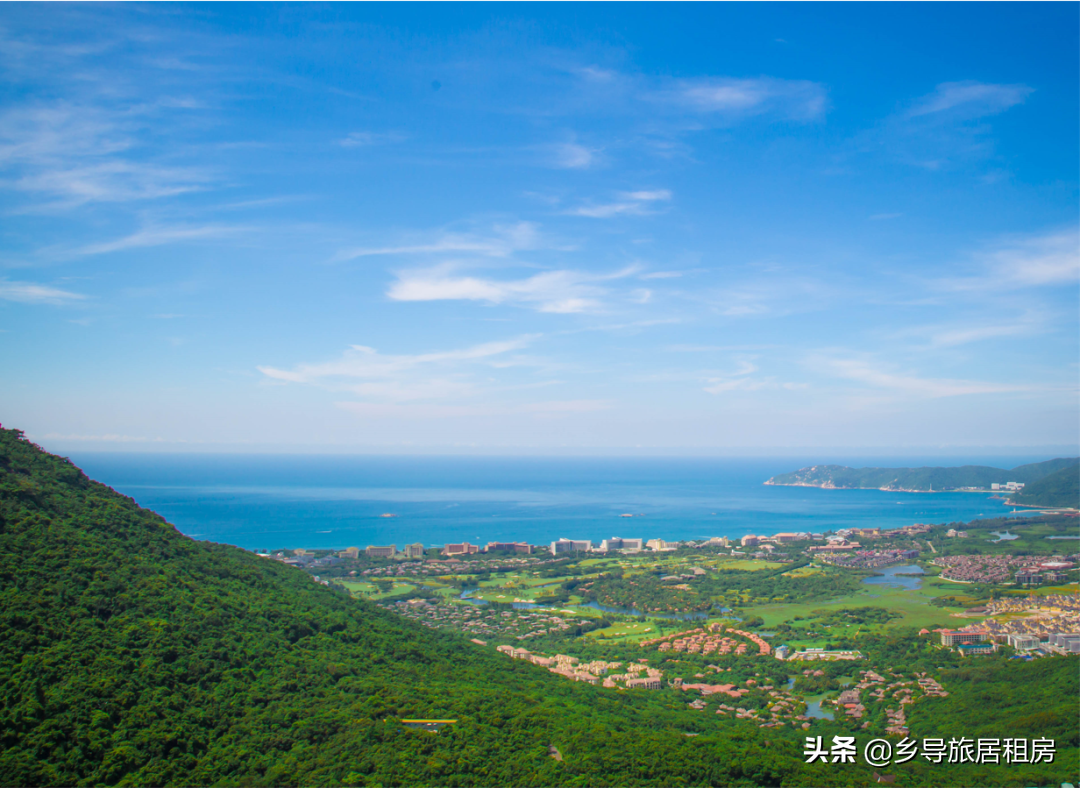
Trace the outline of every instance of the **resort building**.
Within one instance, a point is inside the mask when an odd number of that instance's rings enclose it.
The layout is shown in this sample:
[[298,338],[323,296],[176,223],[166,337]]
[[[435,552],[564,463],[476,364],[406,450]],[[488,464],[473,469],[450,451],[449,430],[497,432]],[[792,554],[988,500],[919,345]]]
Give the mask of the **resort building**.
[[490,542],[484,547],[484,552],[502,551],[527,554],[531,554],[531,545],[525,542]]
[[809,538],[808,534],[800,533],[785,532],[783,533],[777,533],[770,538],[777,543],[781,544],[805,540]]
[[981,630],[969,631],[955,631],[943,630],[940,632],[942,645],[949,646],[966,645],[984,642],[990,640],[990,633]]
[[397,552],[395,545],[390,545],[388,546],[368,546],[365,551],[365,554],[369,557],[376,557],[393,558]]
[[1041,645],[1040,639],[1036,636],[1025,634],[1011,634],[1007,636],[1008,643],[1017,650],[1029,650],[1037,648]]
[[575,540],[559,539],[551,543],[550,550],[553,555],[572,552],[586,552],[592,550],[592,545],[590,541],[586,540]]
[[616,537],[602,541],[599,549],[602,551],[621,550],[630,551],[639,551],[643,549],[644,542],[641,538],[627,539]]
[[677,549],[677,543],[669,543],[662,539],[650,539],[646,544],[646,548],[655,551],[671,551]]
[[405,557],[410,559],[415,558],[423,558],[425,554],[425,549],[423,543],[414,543],[405,546],[404,551]]
[[446,544],[441,552],[441,555],[449,556],[458,555],[466,555],[478,553],[480,549],[478,545],[473,545],[467,542],[458,544]]

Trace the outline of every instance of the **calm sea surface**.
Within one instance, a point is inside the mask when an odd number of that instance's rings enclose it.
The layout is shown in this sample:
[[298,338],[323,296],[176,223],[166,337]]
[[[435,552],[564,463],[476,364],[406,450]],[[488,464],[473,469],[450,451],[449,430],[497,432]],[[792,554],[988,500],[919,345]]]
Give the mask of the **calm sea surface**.
[[[236,545],[247,549],[330,548],[384,544],[508,541],[549,542],[560,537],[598,541],[611,536],[678,539],[878,526],[889,529],[917,522],[944,523],[1007,515],[1011,511],[987,494],[957,493],[928,494],[763,486],[768,477],[819,462],[821,458],[733,459],[430,457],[85,454],[71,456],[87,473],[159,513],[190,537]],[[827,460],[856,467],[978,464],[1008,467],[1043,458],[995,458]]]

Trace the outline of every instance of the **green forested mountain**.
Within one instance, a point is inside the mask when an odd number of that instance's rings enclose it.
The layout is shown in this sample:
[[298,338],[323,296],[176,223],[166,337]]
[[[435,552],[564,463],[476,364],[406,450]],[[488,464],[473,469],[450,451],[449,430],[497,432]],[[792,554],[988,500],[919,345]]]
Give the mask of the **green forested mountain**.
[[995,483],[1002,484],[1011,481],[1029,484],[1078,462],[1078,458],[1060,458],[1043,462],[1023,465],[1010,470],[981,466],[898,468],[853,468],[835,465],[817,465],[773,477],[764,483],[769,485],[810,486],[843,489],[893,489],[897,490],[938,491],[969,487],[988,488]]
[[1021,492],[1012,496],[1011,500],[1018,504],[1037,506],[1080,508],[1080,464],[1074,463],[1058,471],[1026,485]]
[[[0,737],[0,785],[465,785],[814,784],[814,773],[802,765],[796,733],[768,733],[753,726],[720,727],[720,721],[686,710],[684,700],[662,693],[620,693],[570,681],[468,642],[459,635],[438,633],[312,582],[308,574],[235,548],[191,541],[150,511],[87,477],[69,462],[41,451],[13,430],[1,430],[0,439],[0,671],[3,722]],[[459,719],[437,734],[405,728],[398,720],[410,717]],[[872,777],[860,767],[850,770],[860,785]],[[559,748],[563,761],[548,756],[549,745]]]
[[[47,454],[12,430],[0,430],[0,781],[1,786],[264,786],[465,786],[874,785],[876,772],[865,764],[805,764],[803,754],[805,730],[770,728],[687,709],[687,695],[674,689],[619,691],[566,680],[532,664],[509,659],[456,634],[433,631],[312,581],[307,573],[232,547],[195,542],[135,502],[88,478],[67,460]],[[1069,740],[1055,763],[992,770],[991,785],[1018,786],[1057,783],[1075,771],[1076,741]],[[893,770],[910,786],[976,784],[965,766],[913,762]],[[409,729],[399,721],[407,717],[457,719],[438,733]],[[852,723],[816,721],[811,732],[824,737],[858,734]],[[1063,657],[1046,668],[1056,675],[1075,678],[1074,662]],[[1045,726],[1034,717],[1008,734],[1037,736]],[[929,665],[955,658],[929,650],[919,658]],[[1012,686],[1037,704],[1038,686]]]

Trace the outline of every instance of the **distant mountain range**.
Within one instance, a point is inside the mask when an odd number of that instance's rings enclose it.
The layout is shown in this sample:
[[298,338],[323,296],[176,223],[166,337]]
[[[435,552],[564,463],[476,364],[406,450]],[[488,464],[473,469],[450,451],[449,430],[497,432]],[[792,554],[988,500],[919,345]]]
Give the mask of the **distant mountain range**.
[[[945,491],[966,488],[990,489],[991,485],[1015,482],[1029,485],[1059,473],[1068,476],[1069,469],[1080,469],[1080,458],[1059,458],[1043,462],[1018,466],[1010,470],[984,466],[971,465],[955,467],[885,468],[853,468],[836,465],[816,465],[770,478],[764,484],[786,486],[807,486],[834,489],[881,489],[901,491]],[[1052,505],[1044,502],[1032,505]]]

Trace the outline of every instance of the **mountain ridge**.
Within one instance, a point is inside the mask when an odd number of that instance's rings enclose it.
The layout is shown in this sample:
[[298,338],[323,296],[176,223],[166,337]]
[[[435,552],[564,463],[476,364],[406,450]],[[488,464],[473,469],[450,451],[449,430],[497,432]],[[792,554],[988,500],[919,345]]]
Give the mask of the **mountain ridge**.
[[1062,508],[1080,508],[1080,463],[1063,468],[1029,484],[1010,498],[1009,502],[1017,505]]
[[989,489],[992,484],[1005,484],[1009,482],[1031,483],[1079,462],[1080,458],[1058,458],[1042,462],[1022,465],[1009,470],[985,466],[968,465],[956,467],[884,468],[877,467],[857,468],[835,465],[818,465],[805,467],[796,471],[775,476],[763,483],[767,485],[788,486],[808,486],[829,489],[879,489],[895,491],[915,491],[922,492],[955,490],[965,488]]
[[[545,670],[470,643],[459,634],[434,631],[319,584],[302,571],[230,546],[196,542],[132,500],[89,478],[67,460],[45,453],[14,430],[0,429],[0,632],[0,784],[46,786],[116,785],[556,785],[572,778],[592,784],[810,783],[794,732],[765,734],[752,725],[726,726],[644,691],[618,693],[554,676]],[[399,722],[406,717],[458,719],[437,734],[411,730]],[[558,746],[564,761],[547,756],[551,744]]]

